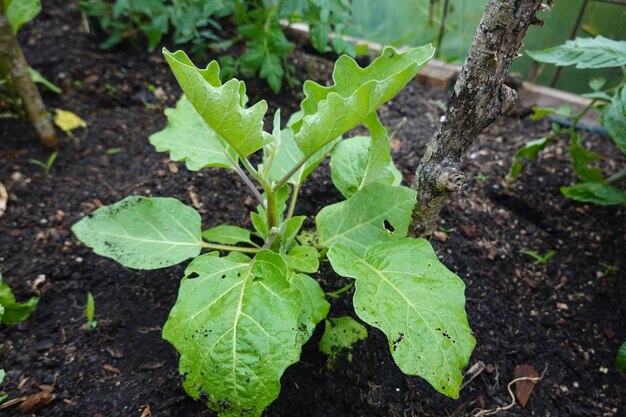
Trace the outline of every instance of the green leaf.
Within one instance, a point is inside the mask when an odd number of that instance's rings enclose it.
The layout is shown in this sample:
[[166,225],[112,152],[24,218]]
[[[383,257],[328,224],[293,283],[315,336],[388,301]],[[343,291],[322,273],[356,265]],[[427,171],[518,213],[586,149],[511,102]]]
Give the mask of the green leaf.
[[547,108],[533,107],[532,110],[531,120],[539,120],[551,114],[555,114],[561,116],[569,118],[572,117],[572,111],[570,106],[566,105],[561,105],[558,109],[551,108]]
[[[304,154],[299,148],[294,139],[294,134],[292,130],[288,128],[281,131],[280,140],[275,157],[268,173],[268,177],[270,181],[278,182],[281,179],[299,162],[304,158]],[[306,161],[300,170],[287,181],[291,184],[301,184],[308,176],[324,159],[341,137],[338,137],[322,148]],[[267,150],[264,154],[264,165],[268,163],[269,153]]]
[[163,329],[163,337],[175,346],[180,354],[180,372],[184,377],[184,389],[194,398],[201,398],[209,408],[224,416],[260,416],[264,408],[276,398],[280,390],[280,379],[285,369],[299,359],[301,349],[298,322],[302,300],[301,292],[291,288],[288,278],[289,269],[280,255],[263,250],[247,265],[209,254],[196,258],[185,271],[186,276],[182,281],[177,301]]
[[293,270],[308,273],[314,273],[318,271],[319,267],[319,254],[315,248],[310,246],[294,246],[284,257],[289,267]]
[[[624,340],[624,341],[620,347],[616,358],[616,363],[617,369],[621,372],[626,372],[626,340]],[[1,383],[1,379],[0,377],[0,381]]]
[[558,66],[565,66],[574,65],[578,68],[605,68],[618,67],[626,64],[626,41],[617,41],[605,38],[601,36],[593,38],[578,38],[574,40],[568,40],[562,45],[538,51],[527,51],[527,54],[537,61],[555,64]]
[[516,151],[511,167],[507,176],[507,184],[518,177],[523,168],[521,162],[524,158],[529,159],[536,159],[540,151],[544,149],[552,140],[552,137],[544,137],[539,139],[533,140],[526,143]]
[[[350,351],[357,342],[366,339],[368,335],[367,329],[351,317],[328,318],[325,322],[325,331],[320,341],[319,348],[321,352],[329,356],[328,361],[328,366],[331,367],[342,351],[346,350]],[[348,361],[351,361],[352,357],[351,352],[348,352]]]
[[86,317],[88,322],[92,322],[94,318],[95,310],[95,301],[93,296],[91,292],[88,292],[87,296],[86,313]]
[[622,152],[626,154],[626,87],[622,87],[620,90],[616,91],[609,104],[604,108],[602,116],[602,122],[610,136],[621,150]]
[[0,384],[2,384],[4,380],[5,376],[5,371],[2,369],[0,369]]
[[34,19],[38,15],[41,10],[41,5],[40,0],[3,0],[5,14],[13,30],[13,33],[16,34],[22,25]]
[[411,219],[411,213],[416,201],[416,192],[406,187],[399,187],[377,183],[373,183],[366,186],[346,200],[323,208],[317,215],[316,220],[319,241],[323,246],[328,247],[337,242],[349,245],[357,255],[363,255],[367,246],[374,242],[400,239],[406,236]]
[[59,95],[62,91],[60,88],[48,80],[40,73],[32,67],[29,67],[29,72],[34,83],[38,83],[43,85],[51,91]]
[[[365,136],[356,136],[337,143],[331,153],[331,177],[334,184],[345,197],[349,197],[369,183],[374,182],[395,185],[400,185],[402,176],[393,163],[389,154],[388,145],[379,145],[380,141],[375,141],[375,146],[379,146],[379,149],[375,149],[370,153],[373,138]],[[385,131],[384,138],[388,144],[388,139]]]
[[202,233],[202,237],[207,241],[230,245],[241,243],[246,243],[254,246],[258,246],[251,239],[250,231],[236,226],[226,225],[221,225],[206,230]]
[[140,196],[130,196],[112,205],[100,208],[74,225],[72,229],[76,236],[96,253],[113,259],[127,267],[139,269],[157,269],[177,264],[198,255],[202,248],[200,215],[192,208],[173,198],[148,198]]
[[18,303],[15,299],[10,287],[2,282],[2,275],[0,275],[0,323],[7,325],[15,325],[27,319],[35,309],[40,299],[36,297],[32,297],[24,303]]
[[465,312],[464,282],[441,263],[429,243],[423,239],[407,238],[390,242],[378,242],[371,245],[361,258],[348,246],[337,242],[328,251],[328,257],[334,270],[341,276],[356,278],[354,301],[355,310],[360,319],[384,332],[388,338],[390,351],[396,363],[405,374],[419,376],[425,379],[438,391],[453,398],[458,398],[462,377],[462,369],[467,365],[475,343]]
[[259,78],[266,79],[269,85],[275,94],[277,94],[281,91],[282,78],[284,74],[284,71],[281,64],[281,60],[279,56],[273,55],[266,55],[260,67],[259,74]]
[[410,49],[404,52],[398,52],[389,47],[384,50],[382,55],[366,68],[362,68],[350,57],[343,55],[337,60],[333,73],[334,84],[328,88],[308,80],[304,84],[305,98],[301,106],[304,113],[304,118],[293,126],[296,132],[295,139],[298,146],[307,157],[314,154],[337,137],[354,128],[385,102],[391,99],[409,82],[413,79],[419,70],[434,55],[434,49],[431,45]]
[[601,205],[613,205],[626,203],[626,194],[618,188],[600,183],[594,182],[585,182],[566,187],[561,187],[560,191],[564,196],[573,200]]
[[183,51],[172,53],[164,49],[164,55],[185,94],[205,123],[233,148],[240,157],[244,158],[260,149],[271,140],[271,136],[263,131],[263,118],[267,109],[266,101],[261,101],[249,108],[243,108],[248,98],[245,94],[245,84],[234,78],[222,85],[219,79],[219,64],[214,60],[204,69],[197,68]]
[[292,272],[290,279],[291,286],[302,294],[302,302],[298,319],[298,328],[300,331],[298,338],[299,343],[304,344],[312,335],[316,326],[321,320],[325,319],[330,309],[330,305],[326,299],[325,294],[317,281],[309,276],[304,274]]
[[582,146],[581,137],[576,134],[571,134],[571,142],[568,151],[571,159],[572,165],[577,177],[582,181],[587,182],[593,182],[604,183],[604,178],[601,171],[595,167],[589,167],[589,164],[600,159],[600,156],[596,153],[588,150]]
[[595,92],[599,92],[600,89],[605,85],[607,80],[605,78],[601,77],[593,77],[589,82],[589,87]]
[[194,171],[207,167],[219,167],[236,169],[237,153],[213,130],[206,125],[191,103],[183,96],[177,103],[175,108],[167,108],[164,113],[168,119],[168,125],[162,130],[149,136],[149,142],[160,152],[169,152],[172,160],[177,161],[185,161],[187,169]]

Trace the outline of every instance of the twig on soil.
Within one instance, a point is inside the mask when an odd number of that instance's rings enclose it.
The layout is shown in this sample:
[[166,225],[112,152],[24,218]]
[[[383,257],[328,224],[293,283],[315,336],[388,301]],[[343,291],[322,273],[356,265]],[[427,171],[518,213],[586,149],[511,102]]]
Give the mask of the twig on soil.
[[548,368],[548,364],[546,364],[543,371],[539,377],[524,377],[516,378],[509,382],[507,386],[507,389],[511,398],[511,402],[507,405],[503,407],[497,407],[492,410],[478,410],[472,417],[480,417],[494,415],[502,411],[508,410],[515,406],[517,403],[515,396],[512,390],[512,385],[520,381],[531,381],[535,383],[542,380]]

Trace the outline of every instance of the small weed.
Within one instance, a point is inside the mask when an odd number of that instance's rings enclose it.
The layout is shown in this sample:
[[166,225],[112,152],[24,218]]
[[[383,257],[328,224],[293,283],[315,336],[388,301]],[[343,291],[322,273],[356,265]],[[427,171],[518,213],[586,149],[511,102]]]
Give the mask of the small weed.
[[95,308],[95,301],[93,296],[91,292],[88,292],[87,297],[87,301],[86,308],[85,312],[87,321],[87,328],[90,330],[94,330],[97,325],[97,321],[94,320]]
[[49,156],[45,162],[43,162],[39,160],[33,159],[28,159],[28,162],[34,165],[36,165],[40,167],[44,170],[44,174],[47,178],[48,174],[49,176],[50,170],[56,159],[58,155],[58,151],[53,151]]
[[549,251],[543,255],[542,255],[535,251],[526,249],[521,249],[519,252],[523,254],[527,255],[531,257],[535,260],[534,264],[547,264],[552,257],[556,254],[556,252],[552,250]]

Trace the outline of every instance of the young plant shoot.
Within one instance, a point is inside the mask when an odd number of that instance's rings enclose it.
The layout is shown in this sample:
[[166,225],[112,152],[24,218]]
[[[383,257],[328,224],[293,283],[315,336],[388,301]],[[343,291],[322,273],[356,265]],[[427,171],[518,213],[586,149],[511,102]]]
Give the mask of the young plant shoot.
[[[230,225],[222,225],[203,231],[200,213],[176,199],[130,196],[115,204],[101,208],[74,225],[73,232],[97,253],[135,269],[159,269],[193,259],[186,269],[177,300],[164,327],[163,336],[180,352],[180,370],[186,392],[223,416],[258,416],[280,393],[280,378],[287,367],[299,360],[302,346],[330,311],[324,292],[312,275],[318,271],[321,258],[327,257],[337,274],[355,279],[354,307],[357,317],[386,334],[391,355],[404,374],[422,376],[439,392],[457,399],[462,377],[475,343],[465,312],[464,283],[440,262],[428,241],[406,237],[417,195],[414,191],[399,184],[401,178],[391,159],[389,138],[375,111],[398,93],[433,55],[434,48],[429,45],[400,52],[389,47],[365,69],[345,55],[335,63],[332,86],[326,87],[306,80],[301,108],[282,129],[280,114],[277,110],[272,132],[262,131],[267,105],[263,100],[247,108],[246,84],[235,79],[222,84],[215,60],[203,69],[197,68],[184,52],[163,52],[185,94],[174,108],[166,110],[169,126],[149,138],[158,151],[169,152],[171,159],[184,162],[190,171],[216,166],[236,172],[259,202],[251,217],[253,231]],[[323,208],[316,216],[316,230],[300,232],[306,217],[295,214],[296,202],[303,182],[330,152],[333,181],[346,199]],[[363,123],[371,136],[345,139],[341,136]],[[249,158],[260,150],[262,162],[254,167]]]
[[[547,117],[552,118],[552,134],[526,143],[515,153],[511,167],[506,179],[507,187],[518,177],[523,168],[523,159],[536,159],[541,151],[559,137],[565,136],[569,141],[568,152],[574,173],[580,181],[574,185],[561,187],[561,193],[566,197],[577,201],[603,205],[626,204],[626,193],[619,186],[626,178],[626,167],[606,179],[596,164],[601,159],[600,155],[587,149],[583,143],[583,138],[578,132],[580,122],[588,111],[595,109],[601,112],[601,122],[609,136],[621,152],[626,154],[626,70],[620,83],[610,88],[605,88],[606,79],[592,78],[589,83],[592,92],[582,95],[591,99],[590,103],[576,114],[569,106],[564,105],[558,108],[533,108],[532,119],[537,120]],[[550,63],[560,66],[574,65],[581,69],[590,69],[623,67],[626,63],[626,41],[616,41],[598,36],[594,38],[579,38],[568,41],[562,45],[540,51],[527,51],[530,56],[540,62]],[[560,124],[567,125],[563,129]]]

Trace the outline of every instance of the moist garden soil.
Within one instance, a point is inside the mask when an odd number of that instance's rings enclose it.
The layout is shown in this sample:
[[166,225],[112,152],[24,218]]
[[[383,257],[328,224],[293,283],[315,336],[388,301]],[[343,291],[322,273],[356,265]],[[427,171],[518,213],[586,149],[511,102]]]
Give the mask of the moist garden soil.
[[[184,265],[156,271],[135,271],[96,255],[76,240],[70,230],[73,223],[102,205],[111,204],[130,194],[176,197],[200,210],[205,228],[221,224],[250,226],[247,214],[255,203],[236,175],[213,169],[193,174],[150,146],[146,138],[166,125],[162,110],[174,104],[181,92],[160,53],[147,53],[124,46],[112,51],[98,50],[98,41],[85,33],[80,13],[67,2],[49,0],[37,20],[23,29],[19,36],[30,64],[63,89],[62,95],[43,93],[49,107],[69,110],[84,118],[89,126],[67,137],[48,177],[28,159],[46,159],[48,154],[38,147],[32,127],[15,119],[0,119],[0,180],[9,192],[8,209],[0,219],[0,271],[21,300],[34,295],[42,297],[31,319],[15,327],[0,329],[0,367],[8,372],[3,388],[14,399],[53,389],[54,401],[34,414],[47,417],[180,416],[212,416],[204,405],[189,398],[181,387],[175,350],[161,338],[161,329],[175,301]],[[394,364],[382,332],[368,327],[370,337],[356,345],[350,362],[345,354],[331,368],[319,350],[320,328],[304,348],[301,361],[285,371],[280,397],[266,410],[266,416],[386,416],[472,416],[477,410],[508,406],[511,400],[507,388],[517,365],[532,365],[542,376],[524,409],[516,404],[498,416],[626,416],[626,378],[615,370],[614,357],[626,333],[626,283],[625,206],[601,207],[571,202],[560,195],[559,187],[575,183],[564,140],[551,145],[537,161],[532,161],[508,192],[502,187],[513,153],[524,142],[547,134],[549,124],[511,116],[501,118],[480,135],[465,164],[468,181],[464,191],[451,197],[440,218],[441,228],[431,240],[443,262],[465,281],[469,321],[478,342],[469,364],[482,371],[472,380],[468,374],[459,400],[447,399],[417,377],[404,376]],[[446,95],[412,84],[379,111],[384,122],[393,134],[393,156],[407,184],[441,115]],[[308,227],[313,227],[313,215],[324,205],[342,200],[330,181],[327,163],[305,183],[297,212],[309,216]],[[263,84],[251,80],[247,85],[252,102],[269,96],[270,114],[280,106],[285,116],[295,111],[302,97],[298,86],[273,96]],[[299,79],[329,80],[331,64],[322,58],[297,52],[291,57]],[[602,167],[608,174],[623,168],[626,162],[607,137],[587,136],[587,145],[605,157]],[[347,284],[326,265],[316,277],[328,292]],[[84,309],[88,290],[96,300],[97,330],[86,330]],[[332,303],[331,316],[353,315],[350,292]],[[553,249],[557,253],[544,265],[519,252],[525,248],[543,254]],[[23,416],[16,405],[0,410],[2,416]]]

